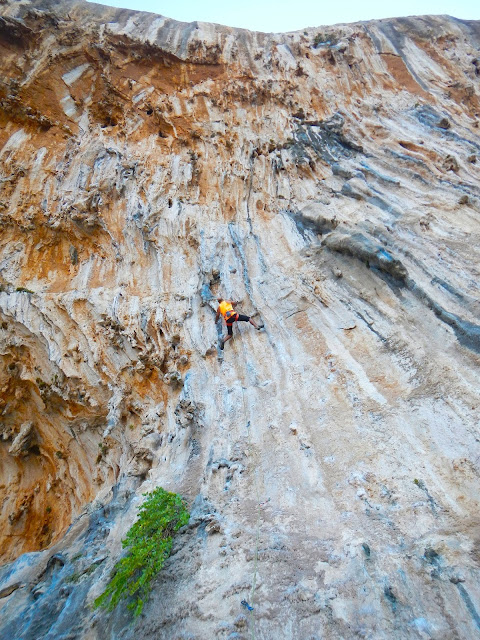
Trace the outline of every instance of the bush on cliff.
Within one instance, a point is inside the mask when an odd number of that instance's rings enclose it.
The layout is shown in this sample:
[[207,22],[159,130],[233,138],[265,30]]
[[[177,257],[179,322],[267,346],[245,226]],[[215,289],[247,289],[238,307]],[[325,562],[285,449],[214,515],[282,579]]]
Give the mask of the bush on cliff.
[[168,492],[160,487],[151,492],[144,494],[147,498],[140,508],[138,517],[122,542],[122,546],[128,549],[127,554],[117,562],[113,570],[111,579],[106,589],[94,602],[94,608],[103,607],[111,612],[124,597],[135,596],[128,608],[134,611],[135,618],[140,614],[151,589],[151,582],[162,568],[172,549],[173,535],[179,528],[188,523],[189,515],[185,502],[178,494]]

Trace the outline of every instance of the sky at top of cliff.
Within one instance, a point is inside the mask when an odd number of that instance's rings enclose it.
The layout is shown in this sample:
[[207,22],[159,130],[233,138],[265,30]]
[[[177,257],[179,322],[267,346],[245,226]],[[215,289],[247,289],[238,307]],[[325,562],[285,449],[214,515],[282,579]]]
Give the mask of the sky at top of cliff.
[[151,12],[184,22],[200,21],[264,32],[285,32],[299,30],[303,28],[386,18],[416,15],[449,15],[461,19],[475,20],[480,19],[480,3],[476,0],[406,0],[388,3],[377,0],[344,0],[340,2],[320,2],[316,0],[271,0],[260,2],[256,0],[243,0],[237,3],[227,2],[223,0],[205,0],[199,4],[196,0],[178,0],[174,3],[164,0],[104,0],[99,2],[105,5]]

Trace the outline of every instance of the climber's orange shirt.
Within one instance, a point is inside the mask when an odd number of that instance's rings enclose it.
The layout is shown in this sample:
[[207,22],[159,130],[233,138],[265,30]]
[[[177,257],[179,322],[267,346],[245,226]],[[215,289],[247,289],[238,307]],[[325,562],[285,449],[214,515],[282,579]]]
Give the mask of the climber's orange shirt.
[[223,300],[218,307],[219,311],[223,316],[225,319],[227,311],[234,311],[232,304],[230,302]]

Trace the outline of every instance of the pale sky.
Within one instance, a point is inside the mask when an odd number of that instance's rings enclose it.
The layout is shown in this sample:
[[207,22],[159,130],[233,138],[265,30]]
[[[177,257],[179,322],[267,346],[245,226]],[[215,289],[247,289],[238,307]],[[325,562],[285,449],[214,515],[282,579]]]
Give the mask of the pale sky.
[[104,0],[99,4],[152,12],[184,22],[202,21],[266,32],[285,32],[311,27],[364,20],[415,15],[435,15],[446,14],[461,19],[480,20],[480,0],[403,0],[399,2],[389,2],[377,0],[326,0],[322,1],[308,0],[238,0],[234,2],[226,0],[134,0]]

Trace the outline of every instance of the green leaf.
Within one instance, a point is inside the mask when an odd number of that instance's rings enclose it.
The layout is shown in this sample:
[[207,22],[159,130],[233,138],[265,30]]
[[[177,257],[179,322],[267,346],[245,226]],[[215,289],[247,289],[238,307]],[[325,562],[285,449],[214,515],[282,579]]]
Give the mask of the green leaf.
[[117,562],[112,572],[111,579],[105,590],[94,602],[94,608],[102,607],[111,612],[122,599],[132,596],[137,596],[128,606],[136,618],[142,611],[151,589],[151,583],[163,566],[165,561],[169,557],[173,544],[172,534],[189,522],[189,514],[185,501],[177,494],[166,491],[159,487],[152,492],[144,494],[146,499],[139,509],[138,518],[127,533],[121,545],[127,550],[126,555]]

